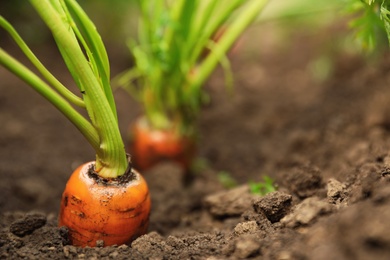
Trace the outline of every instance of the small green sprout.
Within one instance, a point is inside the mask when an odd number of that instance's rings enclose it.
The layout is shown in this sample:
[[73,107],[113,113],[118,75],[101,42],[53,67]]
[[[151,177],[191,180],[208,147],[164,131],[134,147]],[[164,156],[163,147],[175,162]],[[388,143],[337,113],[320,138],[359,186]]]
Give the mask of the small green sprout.
[[253,194],[257,194],[263,196],[269,193],[277,190],[277,185],[275,184],[273,179],[267,176],[263,176],[263,181],[261,182],[255,182],[251,181],[249,182],[250,192]]
[[228,189],[233,188],[237,186],[237,182],[236,181],[231,175],[231,174],[225,171],[220,171],[217,176],[219,181],[223,186],[224,187]]

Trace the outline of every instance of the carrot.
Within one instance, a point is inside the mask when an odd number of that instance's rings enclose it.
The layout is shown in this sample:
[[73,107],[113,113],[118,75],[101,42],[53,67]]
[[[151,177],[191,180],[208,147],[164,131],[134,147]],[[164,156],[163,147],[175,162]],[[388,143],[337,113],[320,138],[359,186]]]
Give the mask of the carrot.
[[[73,93],[58,80],[40,61],[9,22],[0,16],[0,27],[4,28],[14,40],[39,73],[32,71],[0,47],[0,64],[24,81],[51,103],[71,121],[85,137],[95,151],[95,161],[82,165],[73,173],[68,182],[62,197],[59,221],[59,226],[67,226],[69,230],[69,237],[74,246],[95,246],[98,240],[102,240],[105,246],[116,244],[129,243],[138,236],[147,232],[149,214],[150,210],[150,200],[147,186],[140,174],[133,170],[129,162],[119,128],[116,107],[110,84],[110,66],[105,47],[93,23],[75,0],[29,0],[50,30],[62,57],[79,90],[77,93]],[[79,111],[73,107],[78,105]]]
[[[198,134],[197,124],[202,107],[209,99],[203,86],[218,65],[222,65],[225,72],[226,85],[230,88],[233,84],[232,72],[228,58],[228,53],[248,26],[254,22],[269,0],[239,0],[175,1],[147,0],[149,1],[138,1],[140,10],[139,28],[137,41],[132,39],[128,40],[130,50],[134,58],[135,65],[117,76],[113,81],[116,85],[125,89],[128,93],[142,104],[144,115],[148,124],[152,130],[137,129],[133,132],[131,148],[135,165],[141,169],[148,167],[161,160],[169,159],[181,163],[186,169],[195,154],[195,140],[191,140],[193,133]],[[154,133],[146,137],[147,132]]]
[[67,226],[69,230],[69,236],[70,240],[73,245],[83,247],[87,246],[94,247],[99,240],[104,241],[104,246],[117,245],[130,243],[134,239],[139,236],[146,233],[148,226],[148,221],[151,203],[147,185],[142,176],[137,172],[133,170],[123,177],[130,179],[131,181],[124,179],[113,180],[107,181],[99,177],[94,171],[94,162],[89,162],[77,168],[70,177],[62,196],[59,220],[59,226]]
[[152,167],[160,162],[169,160],[170,161],[175,162],[182,167],[186,171],[190,170],[191,165],[194,159],[196,152],[196,139],[192,136],[181,135],[170,129],[159,130],[152,128],[142,120],[139,120],[132,125],[130,130],[131,136],[129,150],[132,155],[133,162],[136,168],[143,171]]

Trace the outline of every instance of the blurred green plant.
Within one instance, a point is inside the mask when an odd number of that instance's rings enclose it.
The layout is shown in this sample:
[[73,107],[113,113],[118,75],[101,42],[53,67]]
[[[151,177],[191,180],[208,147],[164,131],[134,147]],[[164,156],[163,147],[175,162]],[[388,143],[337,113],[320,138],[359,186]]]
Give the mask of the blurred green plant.
[[223,187],[229,189],[233,188],[237,186],[237,181],[233,178],[229,172],[224,171],[220,171],[217,176],[220,183],[221,183]]
[[[207,79],[220,63],[225,70],[227,86],[232,86],[232,78],[229,61],[226,56],[228,51],[243,32],[257,17],[267,4],[268,0],[233,0],[229,1],[219,0],[197,1],[187,1],[183,0],[169,1],[151,0],[147,1],[139,0],[141,14],[139,25],[138,42],[131,40],[127,41],[129,48],[135,60],[135,67],[131,68],[120,75],[113,81],[124,88],[143,105],[145,114],[149,124],[155,129],[170,129],[175,128],[177,132],[186,133],[194,131],[193,127],[200,111],[201,105],[207,100],[207,96],[202,87]],[[218,33],[218,40],[214,39]]]
[[307,25],[315,25],[327,23],[332,22],[331,17],[335,15],[342,5],[340,0],[315,1],[307,0],[292,0],[288,1],[282,0],[272,0],[269,4],[266,9],[258,19],[258,22],[281,21],[286,21],[290,23],[287,25],[293,27],[297,25],[293,23],[291,24],[292,21],[303,21]]
[[390,44],[390,4],[388,0],[383,0],[381,7],[381,16],[384,23],[388,38]]
[[383,18],[383,11],[385,7],[387,1],[365,0],[343,0],[344,4],[344,12],[347,14],[352,15],[352,19],[349,23],[349,25],[353,30],[354,37],[361,47],[365,50],[369,52],[373,51],[378,45],[378,43],[385,34],[385,26]]
[[257,182],[250,181],[248,184],[250,188],[250,192],[253,194],[255,194],[263,196],[269,193],[277,190],[277,185],[275,184],[273,179],[268,176],[263,176],[263,181]]

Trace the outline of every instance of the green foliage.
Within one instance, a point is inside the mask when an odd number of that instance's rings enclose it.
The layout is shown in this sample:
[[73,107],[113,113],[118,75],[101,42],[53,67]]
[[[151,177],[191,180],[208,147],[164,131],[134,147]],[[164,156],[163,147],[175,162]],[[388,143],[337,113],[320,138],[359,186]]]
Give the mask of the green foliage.
[[316,27],[320,24],[327,24],[333,20],[335,13],[340,9],[341,5],[340,0],[315,1],[307,0],[291,0],[287,1],[283,0],[272,0],[269,4],[258,21],[260,22],[275,21],[283,21],[289,23],[284,25],[287,27],[291,26],[295,27],[300,24],[295,23],[298,19],[303,21],[305,26],[309,26],[314,24]]
[[228,172],[222,171],[220,172],[219,172],[217,176],[219,181],[223,186],[224,187],[228,189],[233,188],[237,186],[237,182],[236,181]]
[[249,184],[250,190],[252,194],[257,194],[263,196],[269,193],[277,190],[277,187],[275,183],[274,185],[274,180],[271,178],[267,176],[263,176],[263,181],[261,182],[252,182],[254,181],[249,182]]
[[[192,127],[206,96],[202,88],[203,84],[219,63],[225,68],[227,86],[232,84],[230,67],[226,53],[246,28],[253,22],[269,0],[233,0],[229,1],[221,0],[193,1],[178,0],[172,1],[150,0],[139,0],[139,4],[141,15],[139,22],[138,41],[129,40],[128,45],[135,60],[135,66],[117,77],[114,82],[123,87],[134,97],[142,103],[149,123],[155,128],[162,129],[175,127],[180,131],[185,133],[193,130]],[[213,39],[222,29],[223,35],[217,40]]]
[[387,36],[390,44],[390,11],[390,5],[389,1],[385,0],[384,0],[381,6],[381,16],[383,20],[387,34]]
[[345,8],[344,9],[346,13],[354,16],[354,17],[349,24],[352,29],[354,29],[354,34],[355,38],[362,47],[365,50],[369,52],[374,50],[378,46],[378,42],[385,31],[384,20],[384,10],[386,10],[387,2],[386,0],[382,1],[372,0],[343,0]]
[[[0,64],[24,81],[50,102],[74,124],[92,145],[96,152],[96,169],[102,177],[116,177],[125,173],[128,164],[123,142],[120,135],[117,119],[116,110],[110,83],[110,67],[106,51],[100,36],[91,20],[75,0],[29,0],[51,32],[57,46],[68,69],[80,91],[82,97],[72,93],[62,84],[55,77],[40,61],[13,27],[7,20],[0,16],[0,25],[14,40],[26,56],[40,73],[33,72],[0,47]],[[84,117],[81,113],[74,109],[72,104],[86,109],[90,120]]]

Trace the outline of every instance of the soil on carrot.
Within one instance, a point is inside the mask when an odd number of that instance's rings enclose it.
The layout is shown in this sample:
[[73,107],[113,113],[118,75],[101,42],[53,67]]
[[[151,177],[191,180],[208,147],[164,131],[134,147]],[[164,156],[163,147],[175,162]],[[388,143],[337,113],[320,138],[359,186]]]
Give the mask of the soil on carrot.
[[[302,32],[290,35],[288,45],[278,45],[278,39],[273,39],[272,30],[264,31],[261,38],[254,36],[254,31],[249,32],[232,58],[232,67],[235,77],[235,88],[232,95],[225,92],[223,72],[218,69],[206,85],[212,101],[205,106],[199,123],[200,133],[199,160],[191,177],[169,162],[163,163],[143,173],[149,185],[153,204],[148,233],[127,245],[89,248],[79,248],[68,245],[66,228],[57,228],[57,221],[61,194],[72,170],[86,161],[93,160],[94,153],[74,127],[49,104],[4,69],[0,69],[0,190],[0,259],[287,259],[390,259],[390,121],[389,54],[383,53],[375,58],[367,59],[338,47],[334,40],[346,33],[335,26],[321,34]],[[125,137],[129,126],[141,113],[140,107],[119,89],[115,94],[118,105],[121,131]],[[274,179],[279,189],[264,196],[251,194],[248,183],[261,181],[264,175]],[[126,58],[115,48],[109,48],[114,74],[128,65]],[[46,47],[39,53],[47,55],[46,64],[53,66],[59,63],[54,50]],[[228,173],[238,184],[232,188],[226,188],[218,177],[221,172]],[[57,73],[66,82],[71,82],[68,76]]]

